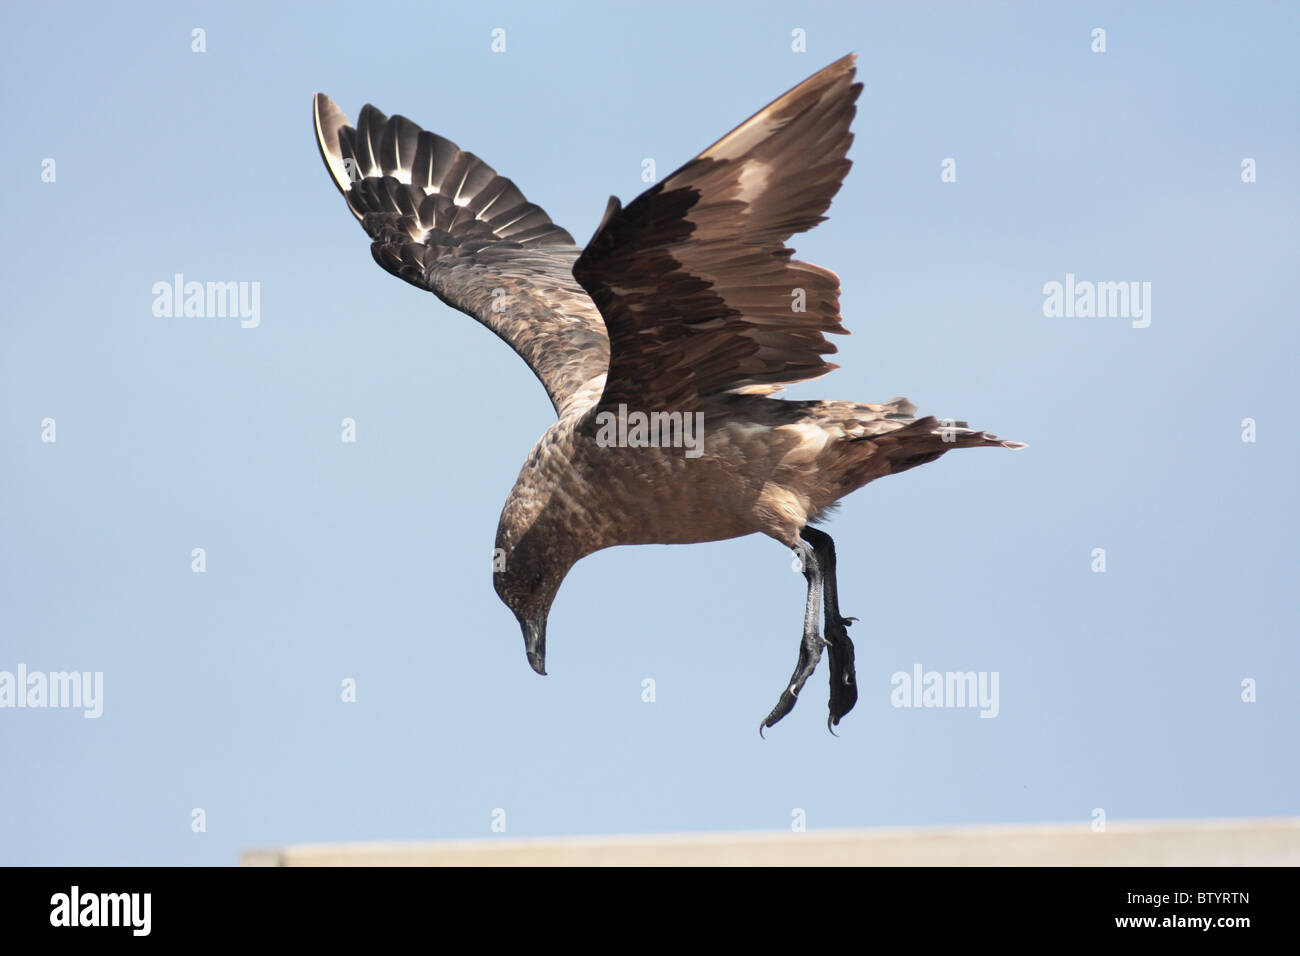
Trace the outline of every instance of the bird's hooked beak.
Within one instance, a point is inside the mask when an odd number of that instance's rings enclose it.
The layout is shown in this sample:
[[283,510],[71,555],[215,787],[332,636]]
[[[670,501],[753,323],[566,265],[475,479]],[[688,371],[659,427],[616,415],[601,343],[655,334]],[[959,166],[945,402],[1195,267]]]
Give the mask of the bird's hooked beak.
[[546,619],[530,620],[519,618],[525,643],[526,651],[530,666],[537,674],[545,676]]

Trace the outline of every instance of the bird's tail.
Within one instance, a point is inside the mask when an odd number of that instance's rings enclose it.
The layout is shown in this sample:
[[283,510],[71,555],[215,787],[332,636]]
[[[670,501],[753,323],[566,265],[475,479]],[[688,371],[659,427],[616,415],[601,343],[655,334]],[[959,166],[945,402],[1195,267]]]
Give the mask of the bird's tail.
[[841,468],[847,489],[855,489],[876,478],[898,473],[935,460],[946,452],[958,448],[985,447],[1024,448],[1025,444],[999,439],[997,435],[971,428],[967,422],[931,416],[915,418],[916,406],[905,398],[897,398],[880,405],[854,406],[859,410],[858,421],[869,416],[875,421],[856,435],[857,429],[849,429],[841,446]]

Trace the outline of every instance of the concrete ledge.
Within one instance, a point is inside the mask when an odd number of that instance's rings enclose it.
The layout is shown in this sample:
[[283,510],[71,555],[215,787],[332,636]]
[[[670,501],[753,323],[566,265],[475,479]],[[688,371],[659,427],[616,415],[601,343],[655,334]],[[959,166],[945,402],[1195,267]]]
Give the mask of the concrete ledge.
[[1280,819],[1110,823],[1104,833],[1093,832],[1087,823],[910,829],[829,830],[800,833],[769,832],[372,843],[302,846],[244,851],[240,863],[245,866],[945,866],[1293,866],[1300,865],[1300,818]]

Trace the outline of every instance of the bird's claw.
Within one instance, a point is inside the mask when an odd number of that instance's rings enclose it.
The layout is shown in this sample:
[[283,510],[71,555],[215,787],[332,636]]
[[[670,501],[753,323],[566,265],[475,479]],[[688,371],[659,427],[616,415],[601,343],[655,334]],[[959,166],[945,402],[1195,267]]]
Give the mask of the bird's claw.
[[839,722],[841,718],[853,708],[857,700],[854,660],[855,656],[853,644],[846,631],[847,622],[855,619],[836,618],[841,621],[839,633],[831,647],[829,656],[830,676],[830,688],[828,728],[833,735],[838,736],[833,729]]

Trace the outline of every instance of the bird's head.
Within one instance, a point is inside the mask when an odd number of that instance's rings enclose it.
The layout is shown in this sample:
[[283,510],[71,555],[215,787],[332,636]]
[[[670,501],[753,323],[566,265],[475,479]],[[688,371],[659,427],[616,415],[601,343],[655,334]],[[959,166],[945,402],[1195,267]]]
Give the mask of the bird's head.
[[551,605],[572,563],[561,556],[559,549],[547,546],[547,542],[527,533],[511,546],[510,535],[499,535],[494,560],[494,585],[499,597],[515,615],[521,627],[529,663],[538,674],[545,675],[546,627]]

